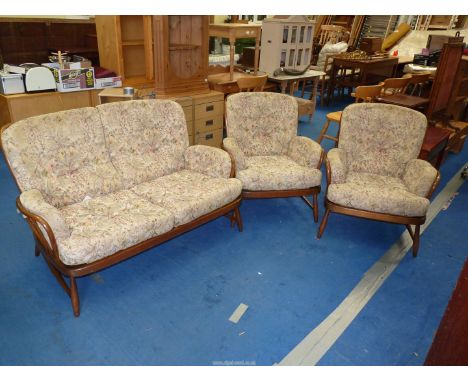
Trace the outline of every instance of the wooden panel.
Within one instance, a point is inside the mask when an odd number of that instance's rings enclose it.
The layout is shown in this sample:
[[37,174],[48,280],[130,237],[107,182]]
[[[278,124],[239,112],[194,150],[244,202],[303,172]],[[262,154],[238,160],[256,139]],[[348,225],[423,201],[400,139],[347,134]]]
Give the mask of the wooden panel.
[[30,95],[30,97],[14,98],[10,100],[10,105],[12,122],[33,116],[43,114],[55,112],[62,110],[62,105],[60,101],[60,97],[54,93],[44,93],[40,95]]
[[121,38],[122,42],[136,40],[143,40],[144,34],[143,16],[132,15],[130,16],[120,16]]
[[222,101],[216,101],[218,102],[214,102],[203,104],[195,105],[195,110],[194,115],[196,120],[201,119],[213,118],[217,116],[223,116],[224,110],[224,102]]
[[209,132],[208,132],[201,134],[196,134],[195,137],[195,144],[199,144],[206,145],[214,147],[221,147],[222,141],[222,130],[217,130]]
[[118,21],[118,16],[96,16],[95,20],[96,22],[96,29],[98,46],[100,62],[101,66],[113,71],[120,75],[124,76],[123,63],[121,55],[120,38],[120,29]]
[[79,91],[81,92],[62,93],[58,93],[60,98],[61,106],[61,110],[65,110],[77,108],[87,107],[91,106],[91,92],[87,91]]
[[195,134],[203,133],[215,130],[218,130],[223,128],[223,115],[219,116],[217,116],[208,118],[200,119],[195,120]]
[[219,101],[223,101],[224,99],[224,94],[221,92],[214,91],[210,91],[210,92],[203,94],[196,94],[192,96],[193,101],[194,105],[196,105],[211,102]]
[[124,69],[124,77],[126,78],[138,76],[146,76],[145,55],[144,46],[123,46],[122,49],[123,53]]

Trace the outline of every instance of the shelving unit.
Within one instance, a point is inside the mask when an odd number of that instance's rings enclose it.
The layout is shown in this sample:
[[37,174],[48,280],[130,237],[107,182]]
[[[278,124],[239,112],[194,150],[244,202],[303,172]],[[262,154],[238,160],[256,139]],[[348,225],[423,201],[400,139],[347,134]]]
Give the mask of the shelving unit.
[[124,86],[143,87],[148,87],[153,86],[154,76],[154,71],[152,21],[152,16],[148,16],[128,15],[129,16],[95,16],[96,28],[100,60],[100,65],[115,72],[122,77]]
[[155,45],[154,49],[155,65],[155,78],[154,85],[157,94],[165,95],[202,93],[209,91],[207,80],[208,64],[208,32],[209,16],[193,15],[195,16],[153,16],[153,33]]

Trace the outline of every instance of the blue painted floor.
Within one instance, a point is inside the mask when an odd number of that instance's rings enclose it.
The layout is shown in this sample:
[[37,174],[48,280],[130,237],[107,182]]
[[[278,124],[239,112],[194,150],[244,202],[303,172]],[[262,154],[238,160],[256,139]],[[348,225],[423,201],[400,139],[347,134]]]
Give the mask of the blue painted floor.
[[[2,158],[0,162],[0,258],[0,365],[211,365],[218,362],[232,361],[242,364],[271,365],[278,362],[335,308],[354,287],[365,273],[399,237],[404,228],[399,226],[332,215],[322,240],[315,239],[318,226],[313,222],[312,211],[299,199],[244,201],[241,208],[245,232],[230,229],[227,218],[220,218],[184,235],[111,268],[78,280],[81,302],[81,317],[74,318],[68,297],[56,282],[42,259],[34,257],[33,240],[28,226],[15,209],[17,190]],[[466,184],[448,209],[440,214],[422,236],[419,258],[406,257],[352,324],[319,363],[326,365],[422,365],[467,253],[466,245],[468,197]],[[300,123],[299,134],[316,138],[328,112],[341,109],[352,100],[346,99],[330,108],[318,108],[311,124],[304,118]],[[466,151],[458,155],[450,155],[442,167],[442,181],[439,190],[467,160]],[[237,325],[227,320],[241,302],[250,306]],[[324,146],[328,151],[333,142],[325,142]],[[321,193],[320,216],[324,213]]]

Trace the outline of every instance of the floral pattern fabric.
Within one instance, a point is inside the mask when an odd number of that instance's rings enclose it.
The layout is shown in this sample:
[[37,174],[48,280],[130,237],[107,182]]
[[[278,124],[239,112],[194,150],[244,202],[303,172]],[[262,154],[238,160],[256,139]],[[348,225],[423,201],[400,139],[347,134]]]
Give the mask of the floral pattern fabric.
[[423,197],[418,196],[409,191],[402,180],[398,178],[365,173],[349,172],[344,183],[331,183],[328,188],[327,198],[332,202],[344,206],[367,211],[383,213],[402,216],[416,217],[425,216],[429,205],[429,200]]
[[186,149],[185,154],[185,169],[201,173],[208,176],[215,177],[227,178],[230,176],[232,164],[231,159],[228,153],[218,148],[201,145],[195,145]]
[[253,156],[286,155],[288,151],[290,142],[297,133],[298,106],[294,97],[282,94],[265,92],[244,92],[231,95],[226,100],[226,127],[228,137],[233,138],[246,156]]
[[2,134],[3,149],[20,188],[23,191],[33,189],[39,190],[47,202],[55,207],[59,207],[80,201],[86,196],[93,197],[122,189],[122,181],[111,162],[106,147],[103,133],[99,116],[95,108],[83,108],[38,116],[19,121],[8,127]]
[[124,190],[115,193],[86,200],[62,208],[61,212],[71,232],[70,236],[64,240],[58,240],[59,255],[62,261],[68,265],[86,264],[111,255],[120,250],[128,248],[143,241],[169,231],[174,227],[174,216],[163,207],[156,205],[128,190]]
[[323,150],[319,144],[311,139],[307,137],[301,136],[296,136],[291,140],[288,151],[288,156],[292,159],[298,164],[306,167],[317,168],[322,154]]
[[214,178],[194,171],[186,170],[182,170],[133,187],[131,191],[153,203],[166,209],[174,215],[174,225],[177,226],[187,223],[199,217],[215,210],[235,200],[241,194],[242,188],[242,184],[238,179],[232,178]]
[[[52,230],[56,240],[64,240],[70,236],[71,232],[65,221],[64,217],[60,210],[51,205],[44,200],[43,196],[39,190],[33,189],[21,193],[20,198],[21,203],[25,209],[32,213],[41,217],[47,222]],[[43,229],[41,224],[39,224],[45,238],[50,242],[47,232]]]
[[247,168],[237,173],[236,178],[242,181],[244,190],[255,191],[281,190],[304,189],[319,186],[321,182],[321,172],[319,169],[302,166],[287,156],[255,156],[246,158]]
[[140,100],[109,103],[96,107],[99,111],[104,129],[104,133],[111,160],[122,177],[125,181],[125,187],[130,187],[140,183],[152,180],[184,168],[184,153],[188,145],[188,135],[185,118],[182,107],[173,101],[165,100]]
[[435,180],[437,176],[438,172],[429,162],[422,160],[418,159],[414,159],[408,162],[405,173],[404,172],[403,180],[408,190],[416,195],[423,197],[427,197],[428,194],[432,187]]
[[223,148],[233,157],[236,173],[246,168],[246,159],[244,154],[238,145],[235,139],[233,138],[224,138],[223,141]]
[[340,138],[338,147],[346,152],[348,167],[348,171],[372,173],[377,175],[401,177],[405,171],[406,165],[411,159],[417,158],[424,138],[427,125],[427,119],[422,113],[406,108],[392,105],[375,103],[363,103],[359,104],[353,104],[345,108],[342,115],[340,131]]
[[328,162],[330,166],[331,174],[331,183],[343,183],[346,181],[347,167],[346,157],[346,153],[343,149],[333,148],[328,152],[327,157]]

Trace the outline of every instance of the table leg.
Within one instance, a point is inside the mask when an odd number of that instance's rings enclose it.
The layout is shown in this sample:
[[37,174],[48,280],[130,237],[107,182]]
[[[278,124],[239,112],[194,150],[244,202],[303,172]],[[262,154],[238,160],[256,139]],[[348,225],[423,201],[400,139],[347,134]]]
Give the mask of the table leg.
[[287,83],[287,81],[281,81],[280,85],[281,87],[281,93],[284,94],[286,93]]
[[230,41],[230,81],[233,81],[234,63],[235,57],[235,41],[231,40],[233,41]]

